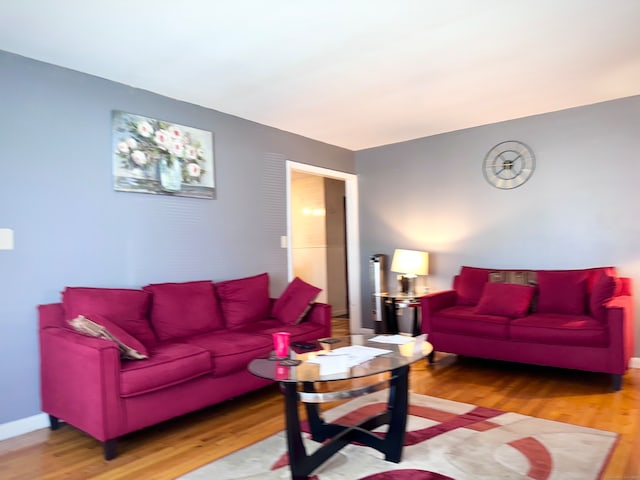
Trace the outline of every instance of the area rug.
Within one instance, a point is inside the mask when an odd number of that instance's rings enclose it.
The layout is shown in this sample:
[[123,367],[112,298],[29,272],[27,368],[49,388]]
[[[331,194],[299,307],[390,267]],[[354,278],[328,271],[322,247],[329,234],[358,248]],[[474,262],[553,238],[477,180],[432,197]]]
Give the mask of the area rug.
[[[499,480],[523,479],[546,480],[594,480],[599,479],[617,440],[617,434],[609,432],[436,398],[412,393],[410,397],[410,413],[402,461],[398,464],[384,461],[382,454],[371,448],[350,444],[318,468],[310,478],[314,480]],[[213,462],[179,478],[183,480],[251,480],[290,479],[284,431]],[[383,391],[353,400],[324,413],[325,420],[351,424],[384,408],[387,393]],[[321,445],[305,437],[307,453],[312,452]]]

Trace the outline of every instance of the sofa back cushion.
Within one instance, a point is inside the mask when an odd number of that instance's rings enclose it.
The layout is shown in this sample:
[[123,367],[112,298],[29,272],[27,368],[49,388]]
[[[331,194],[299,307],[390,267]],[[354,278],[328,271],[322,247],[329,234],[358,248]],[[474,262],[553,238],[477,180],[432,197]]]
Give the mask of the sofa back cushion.
[[191,281],[193,282],[152,284],[146,286],[142,289],[151,294],[151,303],[150,320],[153,328],[159,340],[164,341],[191,336],[223,328],[224,322],[212,281]]
[[488,282],[490,269],[463,266],[454,286],[457,293],[457,305],[477,305],[482,295],[485,284]]
[[65,320],[70,320],[82,315],[89,318],[98,315],[104,316],[148,347],[155,345],[157,341],[148,320],[150,294],[142,290],[111,288],[68,287],[62,292],[63,306],[65,313]]
[[534,286],[504,283],[490,283],[485,284],[482,296],[476,309],[477,313],[482,314],[504,316],[516,318],[523,317],[528,313],[535,290]]
[[287,325],[295,325],[302,321],[302,320],[321,291],[321,289],[305,282],[296,276],[289,284],[283,293],[274,303],[272,309],[272,316]]
[[620,291],[620,282],[615,276],[611,275],[605,270],[596,272],[593,285],[589,299],[589,309],[591,316],[601,321],[606,321],[606,310],[604,305]]
[[586,270],[571,270],[559,271],[539,270],[537,274],[539,293],[536,309],[538,313],[550,313],[572,315],[584,315],[587,310],[587,283],[589,275]]
[[269,317],[271,304],[269,296],[269,280],[268,273],[264,273],[254,276],[220,282],[216,282],[214,286],[219,298],[224,319],[227,328],[234,328],[241,327],[259,320],[263,320]]

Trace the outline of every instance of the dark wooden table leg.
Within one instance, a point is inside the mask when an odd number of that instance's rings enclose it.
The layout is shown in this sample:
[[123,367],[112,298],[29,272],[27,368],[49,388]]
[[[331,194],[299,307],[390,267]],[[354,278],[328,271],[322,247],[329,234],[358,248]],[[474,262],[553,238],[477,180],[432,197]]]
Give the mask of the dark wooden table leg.
[[[305,403],[305,407],[307,412],[307,421],[311,435],[311,439],[320,443],[337,435],[349,427],[338,424],[327,423],[321,416],[320,411],[319,404],[315,403]],[[303,388],[304,392],[311,393],[316,393],[314,382],[303,382]]]
[[408,410],[408,378],[409,366],[404,366],[392,371],[392,377],[389,389],[388,409],[390,413],[389,427],[385,439],[385,460],[397,463],[401,460],[403,447],[406,434],[406,429]]
[[388,310],[388,314],[387,331],[384,333],[391,334],[398,334],[399,330],[397,314],[397,306],[395,298],[391,298],[389,303],[387,303]]
[[413,337],[420,335],[419,316],[419,304],[417,305],[414,304],[410,306],[413,308],[413,317],[412,336],[415,336]]
[[[319,407],[315,404],[306,404],[309,424],[314,440],[325,443],[309,456],[303,442],[298,407],[299,399],[296,383],[281,383],[285,399],[286,435],[290,469],[292,480],[308,480],[308,475],[343,447],[354,441],[371,446],[384,454],[386,460],[396,463],[400,462],[406,434],[408,407],[409,365],[392,370],[389,382],[389,394],[386,411],[368,418],[358,425],[354,426],[326,423],[319,414]],[[389,425],[387,432],[383,439],[372,433],[373,429],[385,423]],[[316,390],[312,382],[304,382],[303,389],[310,394]]]
[[305,447],[303,443],[298,408],[298,404],[297,383],[284,383],[286,431],[289,461],[292,478],[294,480],[307,480],[308,477],[301,469],[303,463],[307,459],[307,455]]

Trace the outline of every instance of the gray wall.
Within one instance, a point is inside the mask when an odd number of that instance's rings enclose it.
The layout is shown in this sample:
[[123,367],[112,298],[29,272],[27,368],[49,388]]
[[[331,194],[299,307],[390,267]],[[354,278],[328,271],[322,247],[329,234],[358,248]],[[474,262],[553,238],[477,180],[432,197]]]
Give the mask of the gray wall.
[[[215,111],[0,51],[0,228],[15,229],[15,251],[0,251],[0,424],[40,413],[38,377],[37,304],[60,301],[60,291],[66,286],[139,287],[151,282],[230,279],[269,271],[272,294],[278,295],[287,283],[286,251],[280,248],[280,235],[286,235],[285,158],[354,174],[354,153]],[[214,132],[215,172],[218,200],[209,200],[117,192],[112,187],[111,158],[111,110],[122,110]]]
[[[395,247],[430,251],[429,287],[433,290],[450,289],[452,278],[463,265],[503,268],[577,268],[614,265],[620,274],[636,281],[640,275],[640,96],[464,130],[356,152],[356,168],[359,177],[362,271],[367,272],[367,256],[374,253],[392,254]],[[532,148],[537,160],[537,169],[527,183],[513,190],[499,190],[489,185],[483,177],[482,163],[487,150],[505,140],[520,140]],[[370,305],[368,275],[363,275],[363,305]],[[640,356],[640,329],[636,326],[636,356]],[[636,312],[640,297],[636,288]]]

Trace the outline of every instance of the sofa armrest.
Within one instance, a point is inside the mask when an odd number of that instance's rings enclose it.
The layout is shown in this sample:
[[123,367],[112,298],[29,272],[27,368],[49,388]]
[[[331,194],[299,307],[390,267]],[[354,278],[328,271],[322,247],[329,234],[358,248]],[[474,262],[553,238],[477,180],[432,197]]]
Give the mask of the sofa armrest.
[[113,342],[83,335],[63,327],[48,326],[40,329],[40,371],[41,405],[43,411],[84,431],[101,441],[106,441],[117,437],[123,429],[124,419],[120,402],[120,354],[117,345]]
[[456,302],[457,294],[455,290],[447,290],[426,295],[420,298],[421,310],[421,333],[430,333],[431,327],[431,319],[434,314],[440,310],[454,306]]
[[327,337],[331,337],[331,306],[327,304],[317,302],[312,304],[310,309],[307,313],[304,321],[307,322],[321,325],[323,328],[323,336]]
[[633,297],[629,295],[621,295],[613,298],[605,304],[606,318],[609,333],[610,343],[610,365],[615,373],[622,374],[627,370],[630,360],[634,353],[635,342]]

